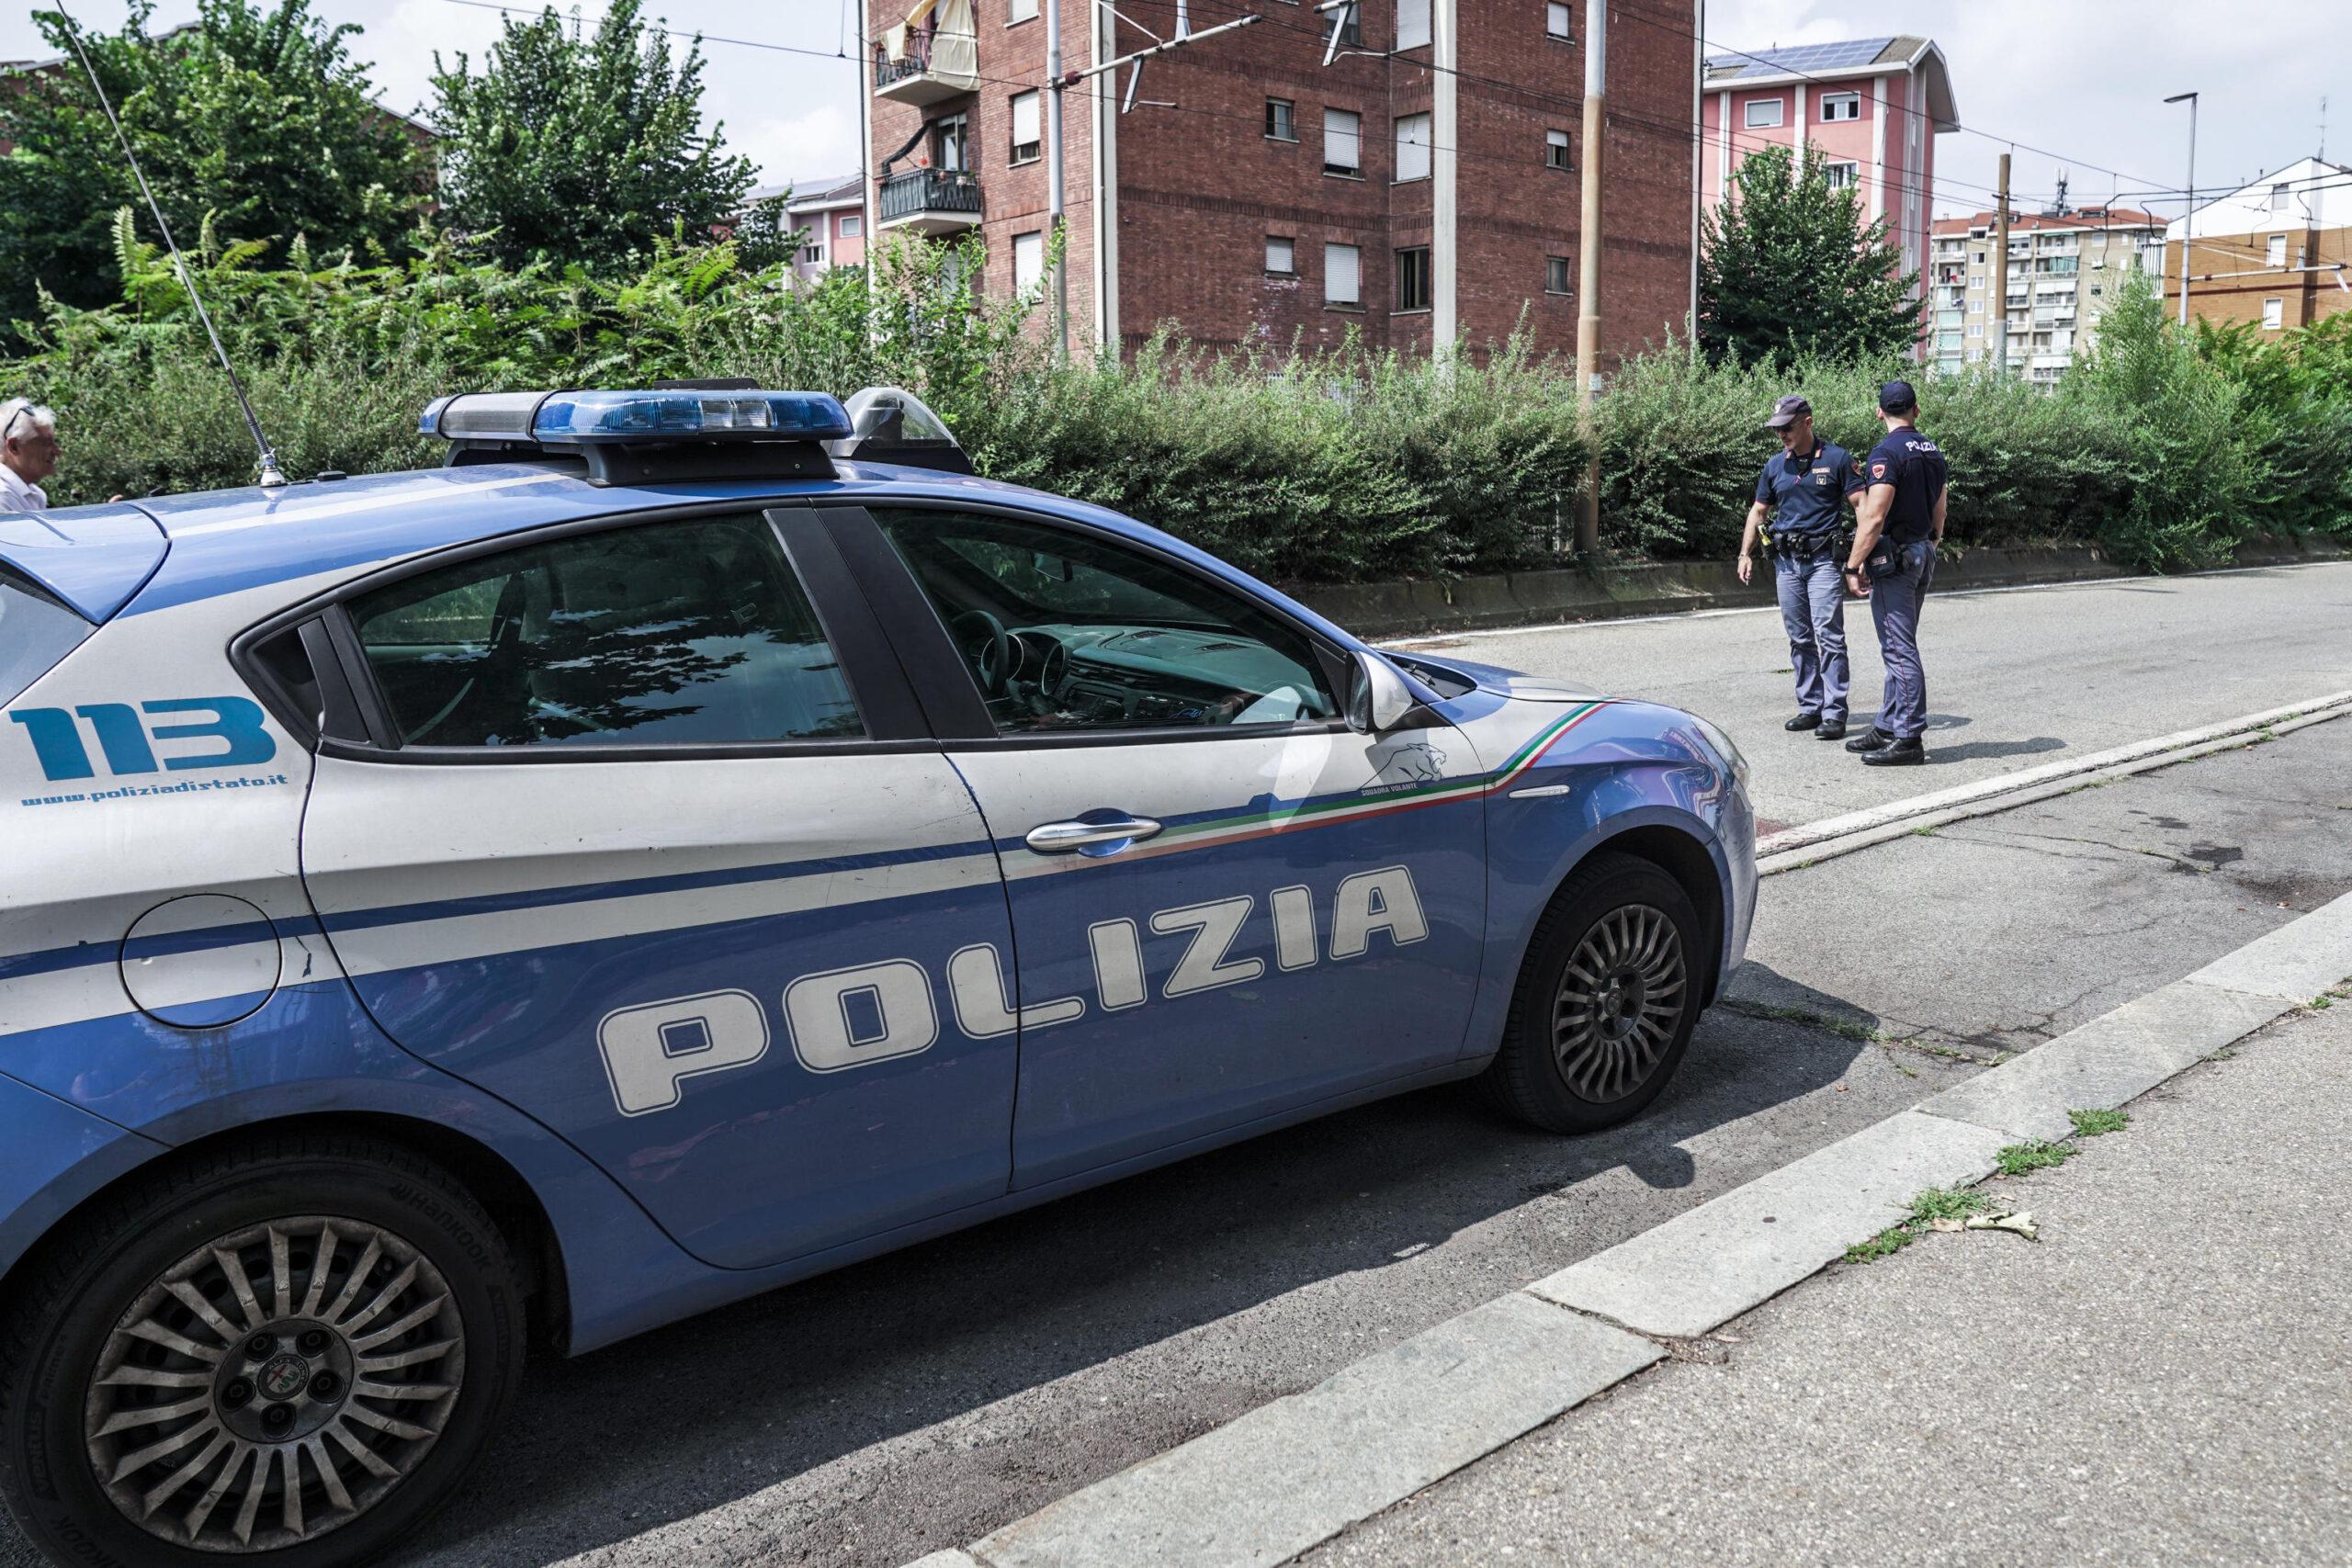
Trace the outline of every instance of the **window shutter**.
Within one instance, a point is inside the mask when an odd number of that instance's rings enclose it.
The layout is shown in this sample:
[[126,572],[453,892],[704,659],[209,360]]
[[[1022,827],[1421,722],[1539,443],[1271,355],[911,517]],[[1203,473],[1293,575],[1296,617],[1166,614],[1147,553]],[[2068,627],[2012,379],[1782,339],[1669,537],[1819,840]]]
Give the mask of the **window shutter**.
[[1396,0],[1396,50],[1428,46],[1431,41],[1430,0]]
[[1396,141],[1396,179],[1399,181],[1429,177],[1431,172],[1430,143],[1431,117],[1427,113],[1402,116],[1395,121]]
[[1325,299],[1328,303],[1343,304],[1360,304],[1359,257],[1358,248],[1352,245],[1327,244],[1325,248]]
[[1360,138],[1360,116],[1351,111],[1326,109],[1324,117],[1324,161],[1327,168],[1354,170],[1361,168]]
[[1012,141],[1016,146],[1041,141],[1038,94],[1033,90],[1015,96],[1012,100]]

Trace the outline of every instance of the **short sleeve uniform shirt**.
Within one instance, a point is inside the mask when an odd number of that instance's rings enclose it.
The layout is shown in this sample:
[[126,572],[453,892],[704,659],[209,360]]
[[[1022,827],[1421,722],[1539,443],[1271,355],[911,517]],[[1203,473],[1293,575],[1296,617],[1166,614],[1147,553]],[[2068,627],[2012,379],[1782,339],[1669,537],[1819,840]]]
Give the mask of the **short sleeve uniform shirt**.
[[1821,441],[1809,455],[1783,451],[1770,460],[1759,476],[1755,495],[1756,502],[1774,509],[1773,535],[1777,537],[1817,538],[1832,535],[1841,528],[1844,498],[1861,485],[1851,455],[1837,444]]
[[1898,546],[1925,540],[1932,536],[1935,502],[1949,483],[1948,463],[1937,444],[1909,427],[1891,431],[1871,452],[1864,462],[1863,482],[1870,485],[1889,484],[1895,491],[1885,526],[1885,536]]

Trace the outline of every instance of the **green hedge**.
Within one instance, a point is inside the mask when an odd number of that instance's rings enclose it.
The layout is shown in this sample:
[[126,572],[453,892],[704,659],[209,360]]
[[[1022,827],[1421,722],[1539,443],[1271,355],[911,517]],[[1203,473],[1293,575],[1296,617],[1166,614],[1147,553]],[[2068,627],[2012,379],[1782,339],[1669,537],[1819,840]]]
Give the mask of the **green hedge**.
[[[1204,354],[1165,333],[1136,357],[1054,364],[1029,311],[974,298],[977,252],[890,247],[871,279],[841,270],[811,288],[738,269],[730,248],[670,244],[625,278],[535,267],[513,274],[435,254],[399,267],[331,266],[254,272],[251,247],[205,251],[205,290],[288,472],[370,471],[429,464],[438,456],[413,434],[416,411],[441,392],[727,375],[845,393],[876,382],[911,386],[949,419],[983,472],[1098,502],[1152,522],[1263,575],[1295,581],[1347,581],[1499,570],[1561,562],[1585,464],[1571,368],[1510,344],[1441,364],[1365,352]],[[1988,375],[1923,378],[1904,365],[1804,365],[1786,374],[1699,361],[1677,344],[1624,364],[1599,407],[1604,549],[1623,557],[1723,557],[1734,551],[1758,469],[1778,446],[1759,421],[1782,391],[1804,392],[1826,435],[1860,452],[1875,440],[1874,387],[1896,373],[1920,380],[1923,428],[1951,454],[1954,543],[2093,542],[2154,570],[2212,563],[2247,533],[2352,528],[2352,314],[2278,343],[2238,333],[2180,334],[2142,280],[2109,308],[2099,344],[2053,393]],[[5,382],[57,408],[67,457],[51,491],[60,502],[243,483],[253,474],[250,442],[173,273],[124,223],[119,231],[125,301],[100,312],[52,306]]]

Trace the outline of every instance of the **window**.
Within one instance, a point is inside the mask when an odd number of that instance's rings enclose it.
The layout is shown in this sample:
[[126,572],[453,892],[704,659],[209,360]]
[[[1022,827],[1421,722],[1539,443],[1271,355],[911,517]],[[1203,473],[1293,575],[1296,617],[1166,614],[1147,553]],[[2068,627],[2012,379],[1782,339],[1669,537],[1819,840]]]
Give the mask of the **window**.
[[1572,42],[1571,6],[1558,0],[1552,0],[1545,8],[1546,34],[1551,39]]
[[2273,184],[2270,189],[2270,211],[2283,211],[2289,209],[2290,197],[2290,184],[2283,182]]
[[862,214],[845,214],[840,219],[839,234],[842,238],[862,238]]
[[876,509],[872,515],[915,576],[967,661],[1001,732],[1051,733],[1082,729],[1198,729],[1211,727],[1333,721],[1340,710],[1312,645],[1302,633],[1246,598],[1128,547],[1031,522],[948,512]]
[[1358,246],[1327,243],[1324,248],[1325,300],[1328,305],[1356,307],[1361,305]]
[[1430,177],[1431,168],[1430,140],[1431,116],[1426,112],[1398,117],[1395,122],[1396,153],[1396,180],[1399,182]]
[[1265,271],[1271,275],[1287,276],[1295,276],[1295,241],[1289,237],[1268,236],[1265,244]]
[[1564,170],[1571,168],[1572,144],[1569,131],[1558,129],[1548,129],[1545,133],[1546,140],[1544,160],[1546,168]]
[[1819,118],[1824,122],[1851,121],[1859,119],[1860,96],[1858,92],[1824,92],[1819,98]]
[[826,254],[824,245],[820,243],[815,243],[802,247],[801,259],[805,265],[815,266],[822,266],[825,261]]
[[1986,250],[1980,248],[1973,252],[1973,264],[1980,266],[1984,265],[1986,259]]
[[1983,288],[1984,282],[1984,276],[1981,271],[1970,274],[1969,287],[1973,288]]
[[1268,138],[1295,142],[1297,139],[1295,117],[1295,103],[1288,99],[1268,98],[1265,107],[1265,134]]
[[962,113],[940,117],[932,122],[931,130],[935,165],[942,170],[952,171],[967,170],[970,166],[968,137],[968,117]]
[[1973,337],[1983,337],[1984,333],[1984,323],[1981,321],[1970,321],[1968,325],[1968,336]]
[[851,692],[814,613],[765,518],[753,513],[609,530],[519,548],[422,573],[358,598],[350,607],[360,642],[404,744],[472,747],[707,744],[863,736]]
[[1041,155],[1041,138],[1038,94],[1035,89],[1012,96],[1011,99],[1011,122],[1012,126],[1010,163],[1019,164],[1036,160]]
[[1431,281],[1430,247],[1421,246],[1400,249],[1396,253],[1396,311],[1427,310],[1430,308]]
[[1859,185],[1859,164],[1852,162],[1828,163],[1825,167],[1826,185],[1831,190],[1851,188]]
[[1431,42],[1430,0],[1396,0],[1396,50],[1403,50],[1429,46]]
[[1326,107],[1324,114],[1324,171],[1327,175],[1359,176],[1361,172],[1361,117],[1355,112]]
[[2283,299],[2277,298],[2265,299],[2262,305],[2262,326],[2265,331],[2279,331],[2283,325]]
[[1784,123],[1785,100],[1779,98],[1748,100],[1744,107],[1744,124],[1747,129],[1778,128]]
[[1362,26],[1362,0],[1351,0],[1340,27],[1339,40],[1343,46],[1362,46],[1363,39]]
[[1039,0],[1007,0],[1007,25],[1035,19],[1039,14]]
[[1043,279],[1043,233],[1041,230],[1013,235],[1012,245],[1013,288],[1016,296],[1028,297],[1039,288]]
[[95,627],[32,581],[0,564],[0,702],[13,701],[88,636]]
[[2267,265],[2275,267],[2283,266],[2286,263],[2286,250],[2287,237],[2281,234],[2268,236],[2266,261]]
[[1555,255],[1546,257],[1545,291],[1550,294],[1566,295],[1572,292],[1571,257]]

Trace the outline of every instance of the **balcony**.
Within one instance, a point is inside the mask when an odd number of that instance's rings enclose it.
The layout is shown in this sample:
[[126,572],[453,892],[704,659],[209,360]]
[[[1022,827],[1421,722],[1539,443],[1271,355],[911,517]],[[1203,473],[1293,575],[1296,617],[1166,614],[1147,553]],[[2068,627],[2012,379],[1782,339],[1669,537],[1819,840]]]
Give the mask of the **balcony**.
[[900,56],[889,59],[886,47],[876,47],[874,62],[876,96],[916,107],[928,106],[977,90],[977,35],[966,32],[913,32],[905,37]]
[[978,226],[982,215],[981,189],[977,175],[968,171],[921,168],[892,174],[883,180],[878,192],[877,228],[901,228],[928,237],[954,233]]

